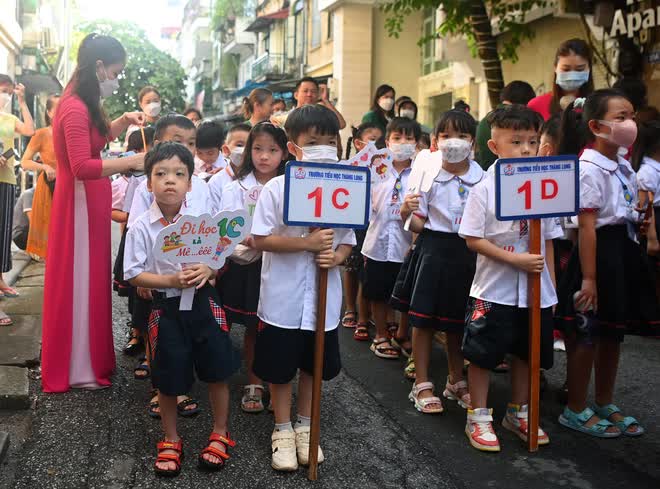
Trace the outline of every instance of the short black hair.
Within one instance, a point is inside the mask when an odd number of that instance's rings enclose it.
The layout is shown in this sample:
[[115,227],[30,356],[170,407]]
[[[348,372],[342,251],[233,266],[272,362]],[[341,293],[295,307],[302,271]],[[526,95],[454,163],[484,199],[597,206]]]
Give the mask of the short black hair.
[[560,133],[561,119],[560,115],[554,115],[544,122],[540,130],[540,135],[546,135],[554,140],[552,141],[558,142]]
[[[145,150],[141,131],[139,129],[134,131],[129,135],[126,150],[131,151],[138,153]],[[144,138],[148,146],[151,146],[153,143],[154,135],[155,131],[153,127],[146,127],[143,129],[144,133]]]
[[307,76],[302,78],[297,82],[295,86],[294,91],[295,92],[299,89],[302,84],[306,82],[310,82],[314,84],[317,88],[319,87],[319,83],[314,78]]
[[301,134],[307,133],[314,129],[321,135],[329,135],[338,136],[340,128],[338,119],[335,113],[329,109],[319,104],[313,104],[294,109],[288,116],[285,125],[286,132],[290,141],[296,143]]
[[406,135],[413,135],[417,143],[421,136],[421,127],[419,123],[415,121],[408,118],[402,117],[394,117],[387,126],[385,139],[389,139],[390,133],[397,132],[402,133]]
[[183,164],[187,167],[189,179],[192,178],[194,170],[194,157],[187,147],[179,143],[167,141],[158,144],[151,149],[145,156],[145,172],[148,179],[151,179],[151,175],[154,167],[159,162],[170,159],[177,156]]
[[8,85],[15,86],[15,84],[12,78],[9,76],[5,74],[0,74],[0,85]]
[[543,122],[543,118],[535,111],[523,105],[517,104],[512,104],[500,107],[492,111],[487,117],[487,121],[492,128],[519,130],[532,130],[538,132]]
[[473,139],[476,137],[477,122],[471,114],[462,110],[453,109],[443,113],[436,124],[433,134],[437,137],[437,135],[443,132],[447,132],[451,128],[461,133],[466,133],[471,135]]
[[176,126],[182,129],[189,130],[195,130],[195,126],[193,122],[185,116],[178,114],[168,114],[158,119],[155,126],[155,132],[154,136],[155,140],[161,141],[167,129],[171,126]]
[[197,128],[197,132],[196,147],[201,150],[215,148],[220,149],[224,143],[225,137],[225,131],[222,125],[215,121],[208,120],[201,123]]
[[190,107],[186,109],[183,114],[184,116],[188,116],[189,114],[194,113],[197,115],[200,120],[203,119],[203,115],[201,111],[193,107]]
[[506,85],[500,92],[500,102],[508,102],[515,104],[527,105],[529,101],[536,97],[536,93],[530,84],[524,81],[515,80]]
[[237,132],[245,132],[250,133],[250,132],[252,128],[249,124],[244,123],[240,123],[231,127],[227,132],[225,139],[225,143],[226,143],[230,140],[232,135]]

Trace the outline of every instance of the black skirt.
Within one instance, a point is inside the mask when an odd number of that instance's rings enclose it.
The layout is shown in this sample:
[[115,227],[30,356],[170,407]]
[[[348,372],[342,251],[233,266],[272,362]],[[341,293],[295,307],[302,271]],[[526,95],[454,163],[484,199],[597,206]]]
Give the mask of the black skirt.
[[[598,322],[598,331],[604,336],[616,336],[620,334],[628,334],[658,336],[660,333],[655,285],[646,256],[639,244],[629,239],[625,225],[611,225],[597,229],[596,263],[598,307],[595,317]],[[556,327],[568,334],[576,333],[576,312],[574,306],[573,295],[582,287],[582,277],[578,246],[575,246],[566,271],[558,288],[558,296],[559,302],[556,309]]]
[[360,274],[364,267],[364,259],[361,253],[362,248],[366,234],[366,230],[362,229],[363,230],[354,230],[355,234],[357,243],[352,249],[351,253],[344,263],[345,269],[347,272],[351,272]]
[[125,245],[128,228],[126,226],[122,235],[113,270],[113,290],[118,293],[118,296],[123,297],[130,297],[132,287],[128,282],[124,280],[124,255]]
[[262,259],[247,265],[240,265],[228,259],[225,265],[223,274],[216,280],[216,288],[224,306],[229,324],[241,324],[247,327],[256,327],[259,321],[257,316],[261,279]]
[[414,259],[413,285],[410,299],[409,316],[410,324],[414,327],[438,329],[444,331],[459,333],[463,332],[470,291],[476,267],[476,254],[468,249],[465,241],[458,234],[429,231],[425,229],[421,235],[422,242],[418,244]]
[[392,308],[401,312],[408,313],[410,306],[411,297],[414,286],[415,278],[415,274],[419,257],[419,251],[425,235],[422,232],[417,238],[406,255],[402,264],[394,286],[393,292],[390,301]]

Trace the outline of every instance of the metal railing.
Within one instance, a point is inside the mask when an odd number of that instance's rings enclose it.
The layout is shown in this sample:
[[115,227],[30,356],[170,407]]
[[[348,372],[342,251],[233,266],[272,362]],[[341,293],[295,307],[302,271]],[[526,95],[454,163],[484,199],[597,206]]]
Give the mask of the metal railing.
[[285,71],[285,56],[281,54],[266,53],[253,62],[252,67],[252,79],[255,81],[261,81],[271,76],[280,77],[286,74]]

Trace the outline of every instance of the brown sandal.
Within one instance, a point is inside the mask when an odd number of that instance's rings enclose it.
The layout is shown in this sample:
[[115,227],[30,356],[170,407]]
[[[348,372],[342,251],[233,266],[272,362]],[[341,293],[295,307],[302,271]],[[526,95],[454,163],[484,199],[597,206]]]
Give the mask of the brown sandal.
[[353,339],[357,341],[369,341],[370,338],[368,330],[368,323],[359,322],[356,327],[353,334]]
[[[235,447],[236,443],[235,441],[231,439],[229,433],[226,433],[226,437],[215,432],[212,432],[209,438],[207,447],[201,452],[198,459],[200,468],[217,471],[223,468],[226,461],[230,459],[229,449]],[[213,463],[207,460],[202,456],[205,454],[209,454],[220,459],[219,463]],[[214,442],[220,443],[224,446],[225,452],[211,445]]]
[[[166,477],[174,477],[180,474],[181,468],[181,463],[183,456],[182,440],[180,439],[179,441],[173,442],[165,440],[158,442],[157,447],[158,453],[154,469],[156,475]],[[176,466],[176,470],[167,470],[161,469],[156,465],[163,462],[173,462]],[[168,453],[161,453],[166,450],[171,450],[177,452],[176,454]]]

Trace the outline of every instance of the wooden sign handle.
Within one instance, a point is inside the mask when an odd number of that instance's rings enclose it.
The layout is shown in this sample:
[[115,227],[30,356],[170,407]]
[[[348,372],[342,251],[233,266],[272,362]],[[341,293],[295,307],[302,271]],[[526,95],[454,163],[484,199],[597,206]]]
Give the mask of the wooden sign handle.
[[325,333],[325,323],[327,296],[328,268],[320,268],[319,273],[316,320],[314,363],[311,420],[308,479],[314,481],[318,479],[318,451],[320,440],[320,420],[323,366]]
[[[528,277],[529,287],[528,299],[529,317],[529,352],[528,356],[529,372],[529,408],[528,431],[528,451],[533,452],[538,451],[539,408],[540,398],[540,353],[541,331],[541,273],[530,273]],[[530,243],[529,248],[529,254],[541,254],[541,219],[534,219],[530,221],[529,234]]]

